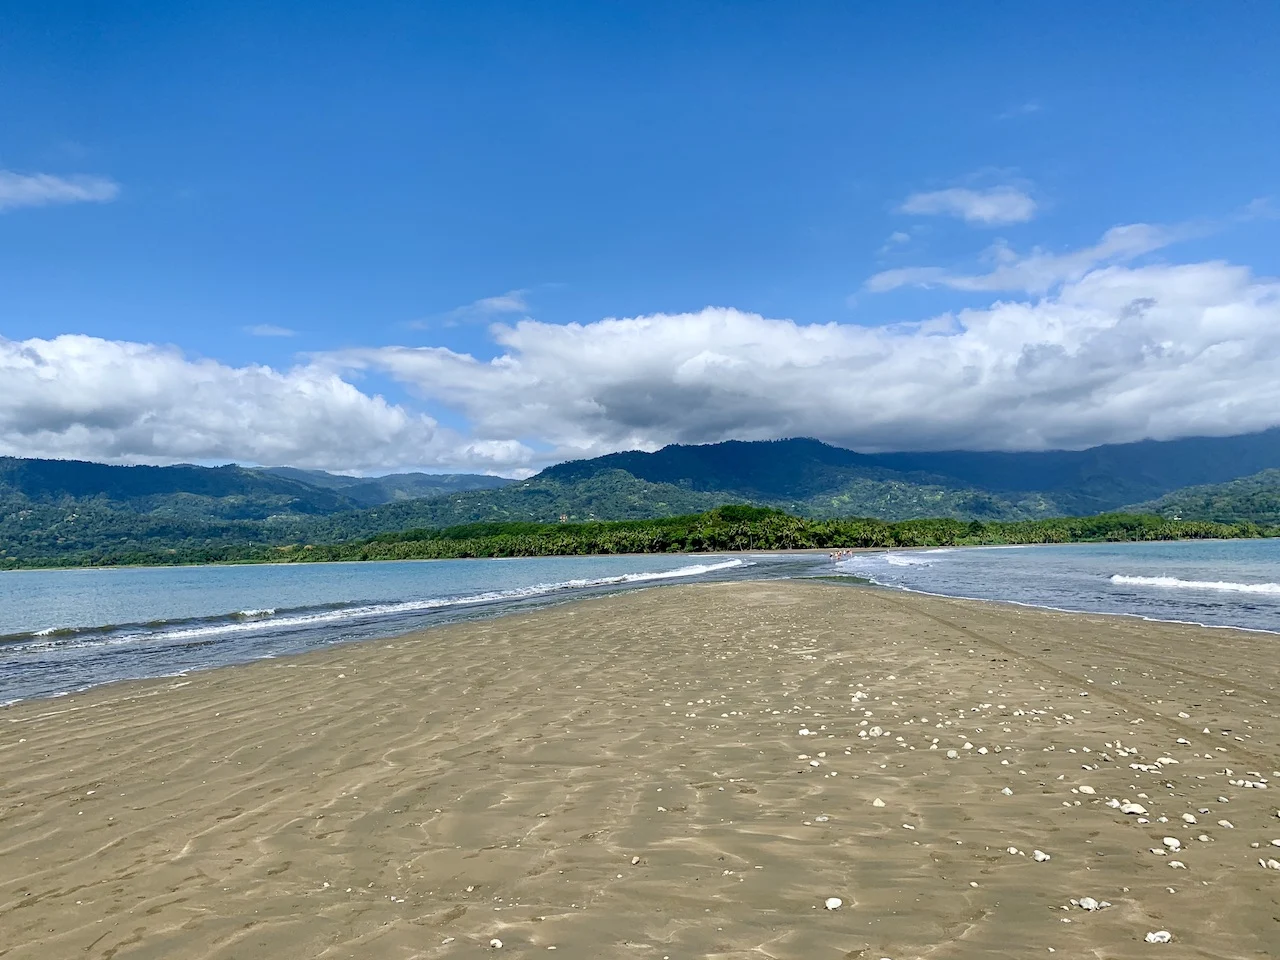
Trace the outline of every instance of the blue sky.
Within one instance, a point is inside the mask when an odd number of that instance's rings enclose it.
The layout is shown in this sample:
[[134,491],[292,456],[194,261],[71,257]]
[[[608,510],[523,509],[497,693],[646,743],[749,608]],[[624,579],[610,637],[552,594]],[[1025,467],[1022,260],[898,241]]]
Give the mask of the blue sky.
[[[901,4],[245,4],[3,4],[0,22],[0,374],[19,386],[0,406],[0,453],[137,461],[291,461],[361,471],[410,468],[527,471],[555,458],[672,442],[806,433],[871,450],[901,445],[1029,448],[1262,428],[1280,420],[1264,371],[1214,364],[1226,348],[1265,361],[1276,339],[1275,277],[1280,93],[1272,39],[1280,33],[1280,7],[1266,4]],[[1041,359],[1058,356],[1078,414],[1065,420]],[[1173,414],[1166,399],[1209,377],[1216,389]],[[1129,303],[1170,308],[1134,331]],[[1166,344],[1195,342],[1194,355],[1150,361]],[[1022,271],[1012,280],[973,282],[1002,263]],[[1100,249],[1108,230],[1136,225],[1144,232]],[[1226,345],[1211,338],[1225,309],[1235,311]],[[601,326],[603,318],[641,319],[630,331]],[[1011,302],[1033,311],[1019,320],[995,314]],[[925,363],[940,372],[898,390]],[[1013,403],[1026,411],[1016,422],[994,415]],[[1063,317],[1084,296],[1087,315]]]

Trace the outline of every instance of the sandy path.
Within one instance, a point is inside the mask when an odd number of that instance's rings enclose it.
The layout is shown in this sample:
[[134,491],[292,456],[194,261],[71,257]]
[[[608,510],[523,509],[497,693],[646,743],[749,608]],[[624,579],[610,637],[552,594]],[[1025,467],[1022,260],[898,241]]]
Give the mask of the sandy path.
[[[1280,638],[802,583],[676,586],[160,682],[131,684],[0,710],[0,958],[413,958],[493,955],[490,939],[503,940],[501,955],[595,957],[959,958],[964,957],[1280,957],[1280,871],[1258,863],[1280,855]],[[1070,904],[1086,896],[1112,905],[1091,913]],[[1110,800],[1140,803],[1148,813],[1123,814]],[[1142,942],[1155,930],[1171,931],[1171,944]]]

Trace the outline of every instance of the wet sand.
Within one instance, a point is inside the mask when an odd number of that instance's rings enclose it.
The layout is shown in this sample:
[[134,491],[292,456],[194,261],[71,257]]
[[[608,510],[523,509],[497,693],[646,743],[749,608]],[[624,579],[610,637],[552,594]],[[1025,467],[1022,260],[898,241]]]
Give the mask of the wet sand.
[[[1280,868],[1280,815],[1280,637],[1052,612],[811,583],[778,582],[668,587],[170,680],[126,684],[0,710],[0,958],[413,958],[552,955],[564,958],[1031,958],[1248,958],[1280,956]],[[1170,931],[1171,943],[1144,942],[1155,931]],[[1083,897],[1111,905],[1085,911]]]

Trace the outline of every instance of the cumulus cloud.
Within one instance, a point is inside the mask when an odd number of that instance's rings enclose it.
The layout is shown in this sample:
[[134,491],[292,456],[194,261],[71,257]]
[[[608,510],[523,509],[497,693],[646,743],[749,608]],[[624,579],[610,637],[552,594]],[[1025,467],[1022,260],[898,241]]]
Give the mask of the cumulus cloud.
[[22,174],[7,170],[0,170],[0,212],[23,207],[32,207],[87,202],[108,202],[117,198],[120,191],[119,185],[109,178],[81,175],[62,177],[44,173]]
[[233,367],[210,360],[188,358],[176,349],[69,334],[48,340],[0,341],[0,455],[81,458],[119,462],[234,461],[362,471],[418,466],[458,467],[516,471],[530,460],[531,450],[512,439],[489,444],[443,430],[432,418],[364,393],[329,370],[307,365],[283,372],[261,365]]
[[1064,282],[1078,280],[1102,264],[1126,262],[1169,245],[1185,236],[1186,230],[1139,223],[1119,226],[1108,230],[1099,242],[1091,246],[1057,255],[1036,247],[1028,255],[1019,255],[1003,243],[995,244],[987,251],[985,259],[995,264],[988,272],[974,274],[956,272],[933,266],[892,269],[875,274],[864,285],[870,292],[884,292],[904,286],[943,287],[965,291],[1018,291],[1042,293]]
[[1005,185],[981,190],[966,188],[951,188],[937,191],[916,193],[908,197],[899,208],[900,212],[917,215],[941,215],[959,218],[970,224],[992,226],[1026,222],[1034,217],[1037,207],[1035,200],[1020,188]]
[[374,369],[413,386],[421,396],[458,408],[485,437],[536,436],[553,445],[556,458],[667,444],[807,435],[862,449],[1039,449],[1201,434],[1235,434],[1280,423],[1280,283],[1254,279],[1246,269],[1221,262],[1177,266],[1100,266],[1064,283],[1053,295],[945,314],[924,322],[876,328],[834,323],[807,325],[723,308],[558,326],[531,320],[490,328],[502,353],[491,362],[436,347],[393,347],[350,350],[318,358],[335,370]]

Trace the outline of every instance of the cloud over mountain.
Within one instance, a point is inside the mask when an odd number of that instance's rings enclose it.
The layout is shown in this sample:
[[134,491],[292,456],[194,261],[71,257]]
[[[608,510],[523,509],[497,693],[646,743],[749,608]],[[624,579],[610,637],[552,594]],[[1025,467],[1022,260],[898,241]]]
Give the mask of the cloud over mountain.
[[492,437],[538,436],[566,456],[669,443],[807,435],[862,449],[1036,449],[1254,430],[1280,424],[1280,283],[1256,280],[1245,268],[1212,262],[1192,265],[1095,268],[1061,286],[1053,295],[949,313],[921,322],[874,328],[843,324],[804,325],[724,308],[556,326],[531,320],[491,328],[501,354],[489,363],[441,348],[390,347],[342,351],[320,358],[335,369],[374,369],[411,385],[420,395],[464,412],[478,435]]
[[[0,344],[0,453],[129,461],[232,460],[373,471],[421,466],[520,473],[558,459],[660,445],[805,435],[860,449],[1037,449],[1244,432],[1280,425],[1280,284],[1224,262],[1136,266],[1123,262],[1131,251],[1156,245],[1160,233],[1120,227],[1087,251],[1055,257],[1039,253],[998,266],[1009,278],[966,287],[1050,289],[909,323],[874,327],[841,323],[805,324],[724,308],[559,325],[528,319],[489,327],[497,355],[490,360],[436,346],[355,348],[316,355],[290,370],[189,358],[174,348],[78,336]],[[415,402],[394,403],[357,387],[363,370],[404,384]],[[466,422],[457,430],[446,429],[416,405],[438,414],[447,408]]]
[[519,467],[529,451],[514,443],[477,443],[440,428],[433,419],[367,394],[327,370],[304,366],[281,372],[262,365],[233,367],[210,360],[189,359],[177,349],[66,334],[50,340],[0,341],[0,454],[93,459],[121,462],[228,461],[371,470],[418,464],[461,465],[477,469]]

